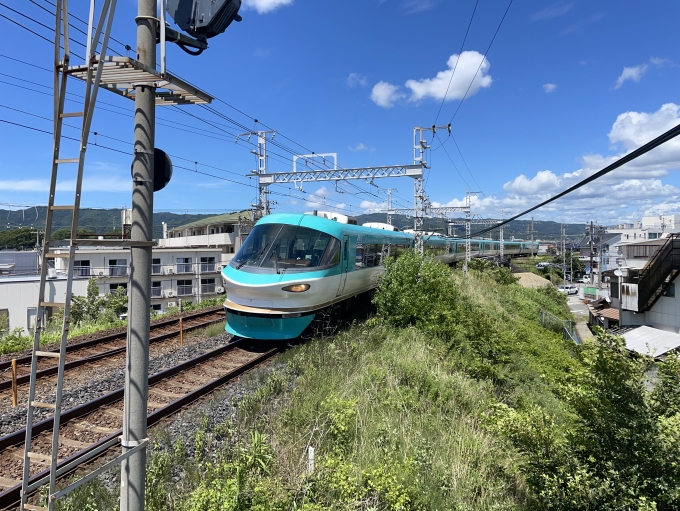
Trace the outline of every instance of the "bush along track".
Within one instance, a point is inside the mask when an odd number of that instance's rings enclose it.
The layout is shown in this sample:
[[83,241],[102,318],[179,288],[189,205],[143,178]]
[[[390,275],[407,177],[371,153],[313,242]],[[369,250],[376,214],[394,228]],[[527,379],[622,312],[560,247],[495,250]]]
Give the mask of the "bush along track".
[[[149,465],[146,509],[191,511],[226,510],[501,510],[505,509],[604,510],[678,510],[680,437],[680,362],[673,356],[656,366],[655,382],[648,381],[651,360],[629,356],[620,339],[600,332],[595,340],[578,347],[539,325],[541,308],[565,319],[570,317],[565,297],[551,289],[524,289],[492,268],[471,269],[468,277],[410,253],[390,262],[375,299],[377,315],[362,324],[355,324],[330,339],[317,339],[288,351],[277,366],[251,382],[247,392],[231,393],[230,414],[209,415],[177,435],[157,432]],[[115,492],[101,482],[84,486],[78,494],[60,504],[63,510],[96,503],[115,505]],[[314,449],[314,467],[310,462],[310,447]]]

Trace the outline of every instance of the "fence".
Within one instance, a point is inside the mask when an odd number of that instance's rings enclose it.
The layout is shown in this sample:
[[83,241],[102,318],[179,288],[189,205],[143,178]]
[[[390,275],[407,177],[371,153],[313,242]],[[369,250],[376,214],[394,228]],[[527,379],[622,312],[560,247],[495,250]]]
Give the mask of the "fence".
[[548,311],[541,311],[541,322],[543,327],[562,334],[564,339],[569,340],[577,344],[580,344],[580,340],[575,329],[572,321],[560,319]]

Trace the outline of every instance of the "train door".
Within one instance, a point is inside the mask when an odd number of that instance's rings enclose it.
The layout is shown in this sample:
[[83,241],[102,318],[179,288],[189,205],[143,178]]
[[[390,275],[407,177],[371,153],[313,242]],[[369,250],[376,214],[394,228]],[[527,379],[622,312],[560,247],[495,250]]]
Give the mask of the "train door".
[[[350,267],[349,240],[349,236],[345,235],[342,242],[342,250],[341,271],[338,289],[336,295],[336,296],[340,296],[344,290],[347,277]],[[350,264],[354,265],[354,259],[353,257]]]

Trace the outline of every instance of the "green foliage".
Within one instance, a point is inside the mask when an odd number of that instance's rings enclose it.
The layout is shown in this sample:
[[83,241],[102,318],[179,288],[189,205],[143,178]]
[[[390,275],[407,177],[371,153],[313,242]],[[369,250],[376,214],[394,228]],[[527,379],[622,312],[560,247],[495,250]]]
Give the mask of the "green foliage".
[[677,509],[680,504],[680,470],[677,460],[680,455],[680,415],[677,408],[677,396],[680,392],[679,367],[677,358],[671,357],[659,365],[659,381],[653,392],[646,389],[646,374],[650,364],[649,359],[632,357],[626,349],[623,339],[598,330],[597,341],[583,345],[575,352],[582,365],[564,385],[560,392],[572,411],[571,419],[564,422],[537,407],[521,410],[499,405],[491,421],[492,428],[504,435],[522,452],[526,460],[523,470],[543,509],[568,510]]
[[18,229],[14,229],[0,230],[0,248],[19,250],[29,250],[34,248],[36,244],[36,231],[30,228],[22,228]]
[[546,285],[537,289],[537,292],[543,295],[549,299],[549,301],[562,308],[566,307],[568,302],[568,297],[566,293],[560,293],[554,286],[550,285]]
[[78,324],[84,321],[94,322],[98,321],[105,302],[104,298],[100,297],[96,279],[91,277],[89,280],[85,297],[77,296],[73,296],[70,309],[73,324]]
[[477,258],[473,258],[468,263],[468,268],[471,270],[489,274],[498,284],[507,285],[517,283],[519,279],[513,275],[510,269],[500,266],[498,266],[489,260]]
[[0,355],[2,355],[21,351],[31,346],[33,341],[32,337],[23,334],[23,328],[16,328],[8,332],[0,338]]
[[401,327],[411,325],[436,333],[444,331],[450,327],[456,312],[456,299],[458,295],[448,267],[440,263],[424,259],[414,251],[408,251],[396,259],[388,259],[385,266],[386,270],[379,283],[378,292],[374,300],[379,316],[390,324]]
[[[119,509],[119,492],[109,489],[103,481],[99,479],[95,479],[80,486],[66,496],[55,501],[55,511],[114,511]],[[116,475],[111,474],[115,481]],[[46,503],[42,504],[47,507]],[[148,506],[147,509],[152,510]]]

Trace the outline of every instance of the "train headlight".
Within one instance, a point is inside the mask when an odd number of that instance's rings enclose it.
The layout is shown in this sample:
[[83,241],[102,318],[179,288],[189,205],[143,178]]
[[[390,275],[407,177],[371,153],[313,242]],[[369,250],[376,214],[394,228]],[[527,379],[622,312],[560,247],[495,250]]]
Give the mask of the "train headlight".
[[306,291],[310,288],[310,284],[297,284],[288,286],[282,288],[282,290],[289,292],[302,292]]

